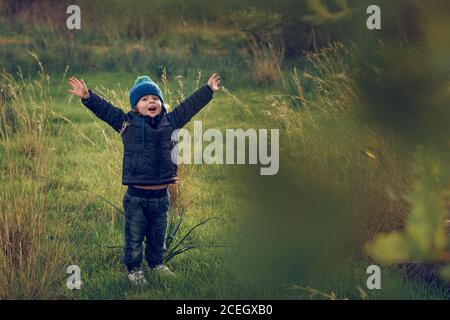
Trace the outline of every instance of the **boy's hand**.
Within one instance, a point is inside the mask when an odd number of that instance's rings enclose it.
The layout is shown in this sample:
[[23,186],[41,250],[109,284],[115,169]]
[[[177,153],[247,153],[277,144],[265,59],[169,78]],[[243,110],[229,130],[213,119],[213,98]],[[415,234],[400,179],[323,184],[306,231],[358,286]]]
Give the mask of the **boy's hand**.
[[70,90],[67,91],[75,95],[76,95],[82,99],[86,99],[90,96],[86,85],[83,79],[81,79],[81,81],[74,77],[71,77],[69,81],[69,84],[72,86],[72,90],[68,89]]
[[209,78],[208,82],[208,86],[210,87],[213,92],[217,92],[220,88],[220,76],[216,73],[215,73]]

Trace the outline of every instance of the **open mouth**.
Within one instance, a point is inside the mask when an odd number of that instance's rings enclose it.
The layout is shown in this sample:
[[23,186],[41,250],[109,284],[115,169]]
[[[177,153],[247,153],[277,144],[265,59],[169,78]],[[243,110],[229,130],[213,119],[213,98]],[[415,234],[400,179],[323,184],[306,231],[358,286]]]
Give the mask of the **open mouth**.
[[154,112],[158,109],[157,108],[156,106],[152,106],[148,108],[148,111],[150,112]]

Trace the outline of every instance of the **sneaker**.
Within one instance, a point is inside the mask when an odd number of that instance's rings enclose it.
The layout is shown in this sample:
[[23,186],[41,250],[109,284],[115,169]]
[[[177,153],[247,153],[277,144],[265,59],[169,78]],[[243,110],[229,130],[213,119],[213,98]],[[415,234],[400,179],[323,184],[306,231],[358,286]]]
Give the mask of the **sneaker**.
[[129,279],[131,283],[138,285],[143,285],[147,284],[147,282],[145,278],[144,273],[141,269],[136,269],[138,270],[133,270],[128,273],[128,279]]
[[161,264],[156,266],[152,268],[151,269],[151,270],[160,274],[168,275],[173,276],[176,274],[166,266],[167,265]]

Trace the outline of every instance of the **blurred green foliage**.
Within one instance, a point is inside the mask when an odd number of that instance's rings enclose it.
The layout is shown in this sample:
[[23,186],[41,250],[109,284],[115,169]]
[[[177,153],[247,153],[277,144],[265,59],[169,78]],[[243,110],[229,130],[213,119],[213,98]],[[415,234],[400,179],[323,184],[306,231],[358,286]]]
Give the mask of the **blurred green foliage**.
[[449,216],[448,207],[444,206],[448,200],[450,168],[450,107],[448,89],[450,85],[450,66],[444,57],[450,56],[450,41],[443,31],[449,28],[450,4],[443,2],[417,1],[399,1],[395,3],[383,2],[383,12],[390,12],[383,20],[383,32],[359,45],[358,69],[355,74],[359,95],[361,99],[360,119],[369,126],[397,136],[401,141],[414,155],[415,174],[411,189],[406,196],[410,212],[403,229],[380,235],[371,243],[367,245],[367,251],[377,261],[387,263],[410,262],[420,263],[448,261],[448,233],[445,229],[445,223]]
[[381,235],[377,237],[375,241],[367,246],[368,253],[376,260],[385,263],[416,262],[438,262],[445,257],[444,251],[449,249],[444,222],[447,215],[444,203],[443,190],[450,187],[450,176],[449,159],[440,159],[421,148],[419,148],[416,158],[415,171],[416,176],[413,185],[413,189],[407,197],[411,210],[404,230]]

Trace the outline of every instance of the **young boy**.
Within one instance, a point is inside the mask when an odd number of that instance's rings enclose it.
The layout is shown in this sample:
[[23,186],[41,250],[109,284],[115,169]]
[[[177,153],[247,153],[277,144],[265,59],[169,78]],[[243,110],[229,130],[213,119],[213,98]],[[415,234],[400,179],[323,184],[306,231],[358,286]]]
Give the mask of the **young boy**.
[[127,113],[114,106],[87,88],[84,81],[71,77],[69,83],[73,88],[69,92],[80,97],[83,104],[88,108],[99,118],[107,123],[121,135],[124,146],[124,151],[122,173],[122,184],[129,185],[123,199],[123,205],[125,213],[124,250],[123,261],[127,268],[129,280],[135,283],[147,283],[141,268],[142,256],[142,241],[146,240],[145,257],[151,270],[157,270],[171,274],[170,269],[163,264],[163,258],[166,247],[165,243],[169,206],[168,185],[177,182],[177,165],[171,160],[171,152],[174,146],[171,136],[174,130],[181,128],[213,98],[213,94],[220,89],[220,78],[217,74],[213,74],[206,85],[200,88],[178,106],[170,112],[166,110],[161,90],[156,83],[146,76],[138,77],[129,94],[131,111]]

